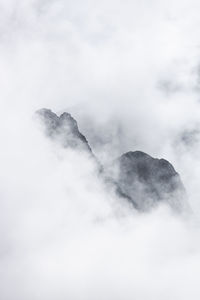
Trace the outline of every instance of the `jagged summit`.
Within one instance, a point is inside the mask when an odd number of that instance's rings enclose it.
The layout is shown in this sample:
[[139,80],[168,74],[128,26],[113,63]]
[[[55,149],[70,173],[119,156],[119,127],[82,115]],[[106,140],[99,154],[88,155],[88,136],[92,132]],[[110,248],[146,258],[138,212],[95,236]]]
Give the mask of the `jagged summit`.
[[174,210],[179,212],[183,211],[188,207],[186,197],[186,192],[179,175],[171,164],[167,160],[154,158],[147,154],[141,151],[130,151],[122,155],[108,166],[103,168],[93,153],[85,136],[80,132],[76,121],[69,113],[65,112],[59,116],[57,115],[49,109],[44,108],[37,111],[36,114],[42,122],[47,136],[65,148],[72,148],[81,151],[86,151],[92,157],[103,180],[108,188],[113,190],[122,198],[126,201],[128,200],[137,210],[142,211],[148,210],[162,202],[167,204]]
[[133,152],[127,152],[114,161],[113,166],[116,171],[114,175],[122,192],[128,196],[136,207],[140,210],[148,210],[150,206],[154,206],[160,202],[164,201],[170,204],[175,210],[180,211],[183,209],[186,204],[186,192],[179,175],[171,164],[167,160],[154,158],[144,152],[138,151]]
[[84,135],[80,132],[76,121],[69,113],[65,112],[63,113],[59,116],[54,113],[50,109],[42,108],[36,112],[43,124],[45,129],[45,133],[50,137],[58,141],[62,146],[66,148],[69,147],[87,151],[91,154],[93,155],[92,151],[87,140]]

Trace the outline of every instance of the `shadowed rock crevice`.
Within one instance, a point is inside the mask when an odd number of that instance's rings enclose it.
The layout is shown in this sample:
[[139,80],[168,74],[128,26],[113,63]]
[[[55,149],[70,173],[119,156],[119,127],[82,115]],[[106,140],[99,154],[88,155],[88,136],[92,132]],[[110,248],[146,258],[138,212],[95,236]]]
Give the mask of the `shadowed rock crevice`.
[[97,166],[97,170],[103,179],[107,188],[115,191],[118,196],[127,200],[139,211],[146,211],[162,202],[167,204],[174,210],[180,212],[185,210],[188,208],[185,189],[179,175],[168,161],[164,159],[156,159],[141,151],[128,152],[122,155],[108,166],[110,167],[103,168],[93,153],[91,148],[85,136],[80,132],[76,121],[70,114],[65,112],[59,116],[58,116],[50,110],[46,108],[36,111],[36,114],[42,122],[46,135],[54,141],[58,143],[65,148],[70,148],[88,153],[94,160]]

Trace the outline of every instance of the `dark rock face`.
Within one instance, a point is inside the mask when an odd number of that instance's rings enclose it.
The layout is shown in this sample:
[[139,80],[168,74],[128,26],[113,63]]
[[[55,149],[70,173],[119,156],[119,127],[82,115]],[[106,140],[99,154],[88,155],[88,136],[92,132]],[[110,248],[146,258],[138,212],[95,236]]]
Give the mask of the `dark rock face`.
[[59,116],[58,116],[50,110],[45,108],[38,110],[36,113],[39,117],[42,122],[44,126],[45,132],[47,136],[60,143],[61,146],[65,148],[72,148],[74,149],[87,151],[89,154],[93,155],[92,151],[84,135],[80,133],[76,120],[68,113],[65,112]]
[[138,210],[147,210],[154,206],[160,202],[164,201],[177,211],[183,211],[186,205],[186,193],[179,175],[168,161],[163,159],[156,159],[145,153],[140,151],[136,151],[134,152],[129,152],[124,154],[116,160],[113,165],[114,170],[113,176],[117,182],[119,187],[123,194],[127,195],[128,198]]
[[130,152],[125,153],[117,159],[107,168],[103,168],[93,153],[86,138],[79,130],[76,120],[68,113],[64,113],[58,116],[50,110],[46,108],[36,111],[36,114],[42,122],[46,135],[53,140],[57,142],[64,148],[72,148],[79,151],[85,151],[94,161],[97,167],[97,171],[100,173],[106,188],[114,190],[118,196],[129,201],[138,211],[147,211],[161,202],[169,204],[174,210],[179,212],[183,211],[187,208],[186,193],[179,175],[168,161],[161,159],[156,159],[145,153],[140,151]]

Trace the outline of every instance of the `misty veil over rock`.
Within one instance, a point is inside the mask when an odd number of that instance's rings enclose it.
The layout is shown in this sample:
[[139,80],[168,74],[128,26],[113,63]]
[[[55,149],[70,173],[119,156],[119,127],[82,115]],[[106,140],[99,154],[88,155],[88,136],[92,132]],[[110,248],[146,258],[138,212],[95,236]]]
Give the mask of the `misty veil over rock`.
[[136,208],[140,210],[147,210],[151,207],[162,201],[169,203],[171,207],[177,211],[180,211],[186,207],[186,192],[179,175],[171,164],[167,160],[154,158],[144,152],[138,151],[133,152],[127,152],[114,161],[112,167],[115,169],[114,176],[122,192],[130,198]]
[[60,143],[63,147],[68,148],[66,147],[77,148],[87,151],[92,154],[92,151],[84,135],[80,133],[76,120],[68,113],[65,112],[59,116],[58,116],[49,109],[44,108],[37,111],[36,113],[40,118],[45,126],[45,131],[48,136]]
[[138,211],[146,211],[160,203],[163,202],[169,205],[174,210],[180,212],[188,209],[186,193],[179,175],[168,161],[164,159],[156,159],[141,151],[131,151],[124,154],[114,161],[110,163],[109,167],[102,167],[93,153],[91,148],[85,136],[80,132],[76,121],[70,114],[65,112],[59,116],[58,116],[50,110],[44,108],[37,111],[36,114],[42,122],[47,136],[65,148],[77,149],[88,153],[94,160],[104,180],[111,188],[115,190],[116,194],[127,201],[128,200]]

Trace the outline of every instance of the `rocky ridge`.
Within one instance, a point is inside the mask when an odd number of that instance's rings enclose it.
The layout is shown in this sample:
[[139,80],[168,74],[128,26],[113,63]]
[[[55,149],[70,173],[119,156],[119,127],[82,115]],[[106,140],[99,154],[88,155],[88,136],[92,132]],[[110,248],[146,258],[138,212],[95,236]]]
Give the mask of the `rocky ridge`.
[[50,110],[44,108],[37,111],[36,114],[39,118],[44,126],[45,134],[54,141],[59,143],[62,147],[76,149],[86,152],[94,159],[98,167],[99,172],[108,186],[114,189],[118,195],[128,201],[139,211],[147,211],[162,202],[167,204],[175,211],[181,212],[185,210],[187,206],[186,193],[180,177],[171,164],[167,160],[154,158],[147,154],[141,151],[132,151],[125,153],[114,161],[110,163],[109,167],[103,167],[99,162],[93,153],[91,148],[85,136],[80,132],[76,121],[70,114],[65,112],[59,116],[58,116]]

